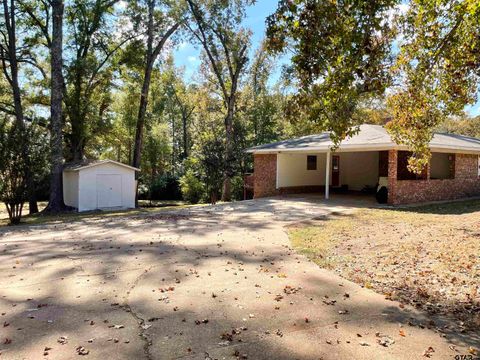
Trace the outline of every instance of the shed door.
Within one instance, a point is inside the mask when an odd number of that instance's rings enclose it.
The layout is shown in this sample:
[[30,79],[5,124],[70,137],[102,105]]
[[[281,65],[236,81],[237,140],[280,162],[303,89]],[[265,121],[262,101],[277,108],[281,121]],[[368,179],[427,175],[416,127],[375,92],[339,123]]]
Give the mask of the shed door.
[[97,207],[100,208],[122,207],[122,196],[121,175],[101,174],[103,175],[97,175],[96,179],[97,191]]

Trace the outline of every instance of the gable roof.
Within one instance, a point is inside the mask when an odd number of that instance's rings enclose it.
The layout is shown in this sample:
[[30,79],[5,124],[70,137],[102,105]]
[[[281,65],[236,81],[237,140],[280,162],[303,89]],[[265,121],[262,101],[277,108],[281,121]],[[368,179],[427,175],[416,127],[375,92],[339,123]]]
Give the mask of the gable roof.
[[[385,150],[396,149],[403,150],[407,147],[398,145],[393,141],[383,126],[378,125],[362,124],[359,133],[343,140],[336,151],[352,151]],[[257,146],[248,149],[247,152],[252,153],[302,152],[317,151],[323,152],[327,151],[334,145],[330,137],[330,133],[326,132]],[[480,153],[480,139],[460,135],[443,133],[435,133],[430,145],[431,150],[439,150],[457,152]]]
[[79,162],[68,163],[64,165],[64,170],[67,171],[79,171],[88,168],[105,164],[111,164],[127,168],[136,171],[140,171],[140,169],[112,160],[106,159],[108,160],[86,160]]

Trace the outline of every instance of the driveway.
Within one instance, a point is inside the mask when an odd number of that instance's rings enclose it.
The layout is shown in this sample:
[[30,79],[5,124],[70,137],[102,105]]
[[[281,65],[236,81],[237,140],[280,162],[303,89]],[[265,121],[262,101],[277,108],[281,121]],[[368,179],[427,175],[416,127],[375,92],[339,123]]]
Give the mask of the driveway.
[[327,217],[333,212],[347,216],[356,208],[372,205],[366,200],[337,197],[327,203],[319,197],[296,197],[257,200],[223,205],[190,208],[144,216],[129,216],[105,219],[98,218],[58,224],[0,229],[0,359],[76,359],[83,354],[86,359],[420,359],[427,355],[437,359],[453,359],[454,355],[469,353],[457,337],[443,337],[422,314],[356,285],[320,268],[292,250],[283,228],[285,224],[320,216]]

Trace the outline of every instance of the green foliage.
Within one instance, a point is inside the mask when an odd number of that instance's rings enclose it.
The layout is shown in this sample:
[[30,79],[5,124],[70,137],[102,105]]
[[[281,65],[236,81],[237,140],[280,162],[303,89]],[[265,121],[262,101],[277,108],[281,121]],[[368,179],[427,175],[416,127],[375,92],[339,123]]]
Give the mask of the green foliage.
[[433,135],[433,130],[449,116],[456,115],[462,111],[465,105],[475,103],[480,80],[480,3],[476,0],[411,0],[407,12],[400,18],[402,34],[400,45],[400,53],[393,68],[395,74],[400,85],[388,99],[388,104],[394,120],[389,124],[388,129],[392,136],[398,143],[407,145],[415,154],[409,161],[409,170],[420,173],[430,157],[429,143]]
[[182,197],[182,191],[181,193],[179,178],[170,174],[162,174],[164,175],[157,176],[154,180],[150,185],[149,192],[149,200],[180,200]]
[[115,22],[108,21],[114,10],[114,1],[88,0],[74,0],[66,9],[66,17],[67,39],[65,69],[66,90],[65,95],[65,112],[67,116],[68,130],[66,138],[68,147],[67,159],[77,161],[81,160],[85,157],[87,146],[92,138],[110,130],[111,122],[109,110],[112,103],[111,90],[113,78],[114,54],[126,40],[122,39],[115,41],[112,32],[116,31]]
[[28,163],[26,155],[28,148],[28,142],[29,137],[26,132],[26,130],[14,125],[10,125],[5,122],[1,125],[0,138],[0,199],[6,206],[11,224],[18,224],[21,220],[23,205],[28,200],[27,177],[27,170]]
[[[227,201],[231,199],[231,178],[234,174],[234,169],[230,166],[234,161],[233,141],[234,137],[234,119],[236,114],[240,83],[248,61],[248,50],[250,43],[251,32],[242,26],[242,21],[245,15],[246,7],[255,2],[251,0],[219,1],[207,1],[203,2],[191,0],[187,0],[192,19],[192,24],[189,28],[194,37],[202,46],[204,50],[202,72],[206,80],[214,78],[215,89],[221,96],[224,113],[224,126],[225,130],[223,164],[224,173],[222,199]],[[212,191],[212,202],[216,201]]]
[[[185,194],[195,201],[216,201],[220,194],[227,193],[226,179],[231,179],[231,195],[234,200],[243,198],[243,174],[252,170],[252,157],[243,151],[251,146],[321,131],[332,131],[336,145],[346,136],[355,133],[357,125],[363,122],[381,124],[393,117],[387,128],[398,143],[407,145],[414,154],[408,165],[413,172],[423,168],[429,157],[428,143],[435,129],[473,136],[480,136],[479,119],[468,119],[459,114],[465,105],[474,103],[480,80],[480,3],[476,0],[412,0],[407,3],[397,0],[280,0],[276,12],[267,19],[267,40],[254,53],[250,51],[251,31],[245,26],[246,9],[254,0],[125,1],[73,0],[66,3],[64,42],[65,71],[64,106],[65,159],[69,160],[81,157],[114,159],[132,164],[134,148],[140,148],[142,169],[138,185],[144,197],[157,198],[177,193],[174,178],[183,178]],[[51,8],[48,2],[37,3],[33,0],[22,0],[17,6],[18,47],[20,57],[21,94],[26,124],[34,131],[31,154],[32,170],[37,188],[45,188],[48,168],[48,117],[50,86],[49,59]],[[180,40],[202,46],[200,69],[189,81],[183,68],[176,68],[173,56],[158,56],[162,61],[147,62],[146,53],[151,53],[170,27],[177,22],[183,23],[166,44],[173,49]],[[135,146],[136,127],[139,116],[139,101],[147,63],[153,65],[141,139]],[[0,112],[4,118],[14,114],[12,91],[4,76],[0,76]],[[293,57],[281,80],[272,85],[271,75],[276,73],[277,54],[293,51]],[[153,27],[149,25],[148,7],[153,6]],[[148,28],[152,29],[150,45],[146,35]]]
[[451,133],[473,137],[480,138],[480,116],[474,117],[470,117],[464,115],[457,117],[451,117],[447,119],[439,126],[438,130],[444,132]]
[[189,202],[195,204],[201,201],[205,194],[205,187],[202,181],[196,175],[194,171],[190,169],[179,179],[179,182],[183,199],[184,200]]
[[224,177],[223,178],[225,163],[224,159],[225,149],[225,144],[223,140],[214,136],[214,134],[204,137],[201,143],[198,144],[197,151],[198,159],[203,171],[203,179],[209,199],[212,204],[216,203],[221,190]]
[[239,201],[244,199],[244,183],[243,176],[239,175],[232,177],[232,199],[235,200]]
[[248,73],[248,77],[241,95],[240,102],[240,108],[245,110],[239,115],[245,119],[244,123],[246,140],[249,146],[253,146],[267,143],[275,141],[282,137],[285,133],[285,121],[283,108],[285,101],[285,97],[281,92],[279,84],[272,88],[268,83],[271,75],[275,69],[274,58],[269,55],[265,49],[263,42],[255,53]]
[[362,121],[356,117],[356,110],[360,104],[374,97],[381,96],[390,82],[388,67],[390,60],[390,50],[394,32],[389,21],[385,21],[397,0],[314,1],[308,0],[281,0],[276,12],[267,19],[268,48],[275,53],[293,50],[292,64],[286,73],[296,81],[299,91],[291,97],[288,114],[291,119],[301,119],[315,125],[310,130],[318,131],[323,130],[332,132],[332,139],[336,145],[348,135],[356,132],[355,125]]

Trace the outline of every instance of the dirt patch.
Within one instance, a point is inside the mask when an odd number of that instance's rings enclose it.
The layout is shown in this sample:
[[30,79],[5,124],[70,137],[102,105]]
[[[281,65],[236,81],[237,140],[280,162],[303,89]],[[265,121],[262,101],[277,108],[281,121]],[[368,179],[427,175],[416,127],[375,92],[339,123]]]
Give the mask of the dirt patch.
[[431,314],[454,316],[457,320],[456,325],[462,330],[480,330],[480,200],[462,203],[397,210],[368,209],[360,211],[349,217],[320,219],[313,224],[296,226],[288,229],[292,244],[322,266],[333,270],[346,278],[383,294],[388,298],[410,304]]

